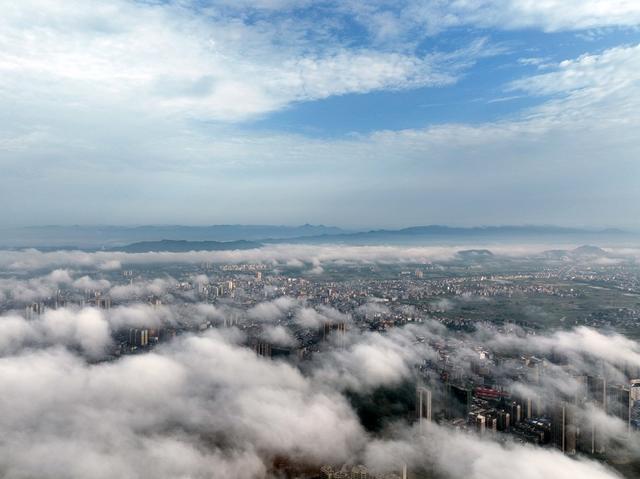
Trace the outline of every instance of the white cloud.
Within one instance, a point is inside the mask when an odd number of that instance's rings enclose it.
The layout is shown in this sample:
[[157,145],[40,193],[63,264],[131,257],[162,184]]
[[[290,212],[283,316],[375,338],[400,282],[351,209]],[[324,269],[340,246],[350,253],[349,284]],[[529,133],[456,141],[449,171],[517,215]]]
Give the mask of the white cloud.
[[39,114],[29,110],[37,105],[41,116],[49,109],[65,114],[83,115],[90,109],[108,108],[111,115],[125,109],[131,114],[190,117],[236,121],[283,108],[292,102],[314,100],[347,93],[448,84],[456,81],[456,69],[447,56],[431,55],[421,57],[403,52],[385,52],[366,48],[347,48],[325,36],[323,42],[312,41],[319,27],[305,20],[295,22],[275,16],[268,22],[253,24],[244,20],[243,13],[212,7],[208,12],[174,5],[110,0],[95,7],[79,0],[58,4],[44,0],[29,0],[4,7],[1,19],[0,49],[3,101],[19,98],[23,104],[18,119],[28,114],[33,121]]
[[56,269],[47,274],[26,279],[18,277],[0,278],[0,299],[5,299],[8,301],[20,303],[29,303],[54,298],[60,289],[103,289],[109,286],[109,282],[105,280],[91,279],[88,275],[74,281],[72,272],[65,269]]
[[298,343],[289,331],[285,327],[281,326],[267,326],[263,329],[262,336],[266,341],[276,345],[283,346],[292,346]]
[[520,337],[514,336],[496,336],[486,342],[491,346],[498,348],[508,346],[512,348],[518,348],[523,351],[548,351],[552,349],[556,349],[575,358],[574,362],[576,366],[584,365],[587,369],[591,366],[585,360],[598,359],[619,366],[629,364],[640,368],[640,345],[636,342],[618,334],[612,334],[608,335],[587,327],[579,327],[569,331],[559,331],[547,336]]
[[0,447],[5,476],[10,477],[26,474],[40,477],[103,478],[115,476],[128,478],[214,477],[264,477],[275,457],[285,455],[293,460],[318,464],[333,459],[347,460],[349,453],[357,449],[365,436],[345,399],[333,393],[317,391],[292,367],[259,359],[249,350],[231,345],[214,333],[200,338],[189,337],[164,350],[112,362],[90,365],[68,353],[58,350],[39,351],[6,359],[0,363],[0,374],[5,388],[0,404],[13,412],[0,425],[3,433],[14,438]]
[[573,60],[566,60],[559,63],[554,71],[514,82],[513,88],[527,91],[531,93],[539,94],[569,93],[586,88],[605,88],[617,89],[631,86],[638,78],[638,64],[640,60],[640,44],[631,46],[621,46],[609,49],[599,54],[585,54]]
[[270,322],[278,319],[282,319],[286,313],[290,311],[294,308],[299,305],[299,302],[293,298],[288,297],[280,297],[272,301],[260,303],[247,311],[248,317],[256,320]]
[[115,299],[120,300],[141,298],[145,296],[149,296],[153,295],[157,296],[161,296],[167,293],[177,282],[174,278],[168,277],[153,278],[152,280],[131,282],[130,284],[113,286],[109,292],[110,295]]
[[152,305],[141,303],[134,303],[130,305],[117,307],[108,311],[107,317],[110,327],[114,332],[121,328],[131,327],[136,328],[156,328],[175,324],[175,313],[166,306]]
[[547,0],[541,1],[519,0],[477,0],[469,2],[452,2],[452,10],[460,15],[462,22],[484,26],[491,26],[510,29],[523,28],[539,28],[545,31],[578,30],[600,27],[615,26],[635,26],[640,24],[640,5],[633,0]]
[[[475,40],[455,51],[416,54],[415,40],[453,24],[513,28],[521,25],[549,30],[637,24],[637,2],[545,1],[412,2],[396,6],[383,2],[324,3],[329,18],[310,22],[297,2],[264,2],[257,6],[259,21],[249,22],[242,12],[251,5],[214,4],[194,12],[192,4],[152,4],[110,0],[95,8],[84,2],[52,2],[30,0],[6,6],[0,19],[0,109],[12,115],[0,118],[0,160],[3,164],[0,197],[7,219],[46,223],[54,206],[61,222],[93,222],[106,217],[115,222],[160,222],[179,217],[186,223],[204,223],[231,213],[238,222],[307,220],[309,210],[319,211],[317,221],[371,225],[390,217],[399,224],[424,222],[495,223],[557,223],[594,224],[596,217],[615,226],[638,216],[639,197],[632,179],[637,175],[638,47],[628,45],[553,65],[545,61],[546,72],[510,85],[530,95],[555,95],[544,105],[502,121],[473,124],[451,124],[333,139],[243,129],[232,122],[259,117],[300,102],[350,93],[441,85],[455,81],[477,59],[496,50],[490,41]],[[380,40],[346,41],[344,15],[379,26]],[[260,202],[250,201],[243,192],[247,185]],[[209,209],[189,208],[193,204],[208,204]],[[78,197],[95,199],[78,206]],[[229,208],[214,200],[225,196]],[[115,259],[104,268],[119,268]],[[295,21],[285,12],[296,11]]]
[[91,308],[86,308],[79,310],[60,309],[47,311],[42,315],[30,321],[16,315],[0,316],[0,327],[3,339],[0,343],[0,355],[8,355],[19,352],[31,346],[64,345],[79,349],[89,358],[101,358],[106,351],[106,347],[111,344],[110,327],[102,311]]
[[144,327],[151,328],[176,324],[177,316],[185,323],[196,322],[201,318],[196,314],[191,315],[191,311],[179,312],[163,306],[152,306],[141,303],[134,303],[130,305],[117,307],[107,311],[93,307],[46,309],[43,314],[28,318],[12,313],[0,315],[0,356],[17,354],[24,350],[60,346],[64,346],[80,352],[85,356],[92,359],[103,359],[110,352],[108,348],[112,346],[112,334],[120,329],[132,327]]
[[518,477],[524,479],[541,479],[559,474],[563,477],[582,477],[586,479],[612,479],[620,477],[617,473],[596,462],[582,459],[574,459],[557,451],[529,446],[518,446],[508,443],[504,445],[489,439],[479,440],[470,434],[456,433],[429,423],[427,433],[422,435],[416,430],[406,431],[395,440],[375,440],[370,443],[366,454],[367,462],[380,471],[397,471],[402,463],[408,464],[410,468],[421,467],[434,468],[447,477],[465,477],[471,479],[496,479],[506,477]]
[[356,392],[366,392],[381,386],[393,387],[410,378],[413,373],[413,366],[429,353],[429,348],[421,343],[416,343],[412,329],[392,330],[387,336],[376,333],[367,333],[361,334],[355,331],[330,336],[335,346],[315,356],[316,367],[314,371],[315,380],[340,390],[346,389]]
[[325,305],[321,305],[315,308],[304,307],[295,312],[294,320],[297,324],[305,328],[314,329],[318,329],[323,325],[329,323],[348,323],[352,320],[350,316],[341,312],[334,308]]
[[[42,252],[34,249],[20,250],[0,250],[0,267],[12,270],[31,270],[64,266],[90,267],[97,268],[105,261],[117,261],[123,264],[162,264],[175,263],[196,264],[205,262],[220,263],[263,263],[271,265],[289,265],[294,262],[300,265],[313,264],[336,263],[340,264],[352,263],[356,264],[405,262],[410,263],[428,263],[432,261],[445,261],[455,258],[458,250],[474,248],[481,249],[490,248],[495,254],[516,255],[525,255],[552,249],[558,249],[557,245],[543,244],[521,245],[493,245],[399,246],[368,246],[277,244],[246,250],[211,251],[134,253],[66,251]],[[163,294],[176,280],[166,277],[124,285],[113,286],[111,295],[126,298],[148,294]],[[268,312],[281,312],[292,306],[283,299],[273,303]]]
[[[312,139],[297,135],[246,133],[214,130],[218,137],[192,132],[166,132],[161,141],[135,146],[136,158],[154,158],[152,164],[135,160],[136,175],[131,181],[102,170],[108,179],[126,190],[126,208],[121,195],[105,190],[111,208],[126,211],[148,204],[148,198],[131,199],[129,195],[143,184],[169,192],[173,200],[169,203],[158,196],[157,201],[166,207],[156,221],[178,213],[187,215],[187,221],[206,222],[184,204],[209,203],[219,215],[225,214],[222,209],[216,210],[212,190],[240,208],[248,199],[234,187],[237,175],[248,175],[258,201],[240,215],[239,221],[256,221],[260,218],[273,218],[274,213],[305,217],[311,205],[321,205],[318,221],[334,222],[338,213],[344,223],[375,224],[382,217],[393,218],[400,224],[424,222],[450,222],[453,216],[461,223],[538,223],[593,224],[599,220],[610,225],[629,224],[629,218],[638,217],[639,193],[632,180],[640,173],[635,159],[639,152],[636,131],[640,124],[638,80],[639,46],[619,47],[549,66],[546,72],[514,82],[508,86],[531,95],[554,95],[550,99],[507,120],[475,124],[444,124],[421,129],[385,131],[343,139]],[[57,165],[57,172],[77,169],[66,159]],[[4,190],[6,195],[21,195],[12,182]],[[177,152],[188,152],[185,160],[175,161]],[[38,198],[37,176],[31,197]],[[77,199],[60,197],[71,206]],[[421,203],[419,211],[406,205]],[[21,159],[19,170],[30,160]],[[518,208],[507,208],[516,201]],[[448,207],[440,208],[443,199]]]
[[422,29],[431,34],[436,34],[450,28],[464,26],[509,30],[522,29],[538,29],[546,32],[575,31],[611,27],[634,27],[640,24],[640,6],[633,0],[466,0],[462,1],[452,0],[437,1],[421,0],[407,0],[400,2],[392,2],[381,0],[370,2],[353,0],[346,3],[349,10],[356,13],[364,24],[368,26],[377,37],[384,38],[406,35],[408,31],[417,34],[414,30]]
[[[33,249],[19,250],[0,250],[0,267],[11,271],[49,269],[64,267],[100,268],[105,261],[116,261],[125,265],[166,264],[235,263],[262,263],[273,267],[312,264],[317,266],[331,264],[339,265],[356,264],[386,264],[401,263],[424,264],[457,259],[459,251],[474,249],[491,251],[495,255],[510,257],[521,257],[537,255],[550,250],[569,250],[580,245],[569,243],[527,243],[521,244],[477,243],[422,246],[356,245],[352,246],[332,244],[309,245],[301,244],[273,244],[246,250],[135,253],[111,252],[91,252],[62,250],[45,252]],[[114,298],[121,299],[139,298],[148,295],[162,295],[172,290],[178,281],[168,275],[157,278],[132,282],[128,284],[114,284],[109,291]],[[11,297],[26,301],[51,296],[57,283],[51,284],[45,276],[23,281],[14,280],[0,280],[0,291]],[[300,303],[295,298],[280,298],[269,303],[264,303],[249,311],[253,319],[281,317]],[[640,259],[640,249],[624,247],[609,247],[605,249],[613,261],[636,261]],[[581,260],[599,264],[603,262],[601,256]],[[90,280],[93,286],[107,285],[105,280]],[[73,287],[84,286],[87,280],[83,278],[73,283]]]
[[112,285],[109,281],[105,279],[94,279],[87,275],[85,275],[75,280],[72,284],[74,288],[81,290],[93,290],[102,291],[107,289]]
[[[414,427],[398,424],[374,438],[364,431],[342,391],[348,389],[362,393],[412,377],[416,363],[435,354],[429,345],[431,338],[441,342],[451,338],[441,326],[431,323],[392,329],[385,334],[349,330],[337,349],[323,350],[303,370],[284,363],[264,359],[214,330],[198,335],[185,334],[144,354],[124,357],[108,362],[90,362],[60,346],[80,351],[90,359],[99,358],[113,327],[152,325],[177,319],[177,315],[218,318],[222,311],[209,305],[188,306],[182,311],[138,304],[106,311],[91,309],[53,311],[30,321],[12,315],[0,317],[0,381],[3,385],[0,407],[13,413],[0,420],[0,434],[13,440],[0,443],[0,456],[7,478],[26,474],[46,478],[118,477],[144,479],[148,477],[270,477],[275,458],[315,468],[324,463],[364,462],[376,472],[397,471],[404,462],[411,468],[428,467],[453,477],[496,479],[514,472],[526,479],[541,479],[552,473],[596,479],[610,479],[618,476],[602,464],[571,458],[550,449],[506,443],[429,425],[423,437]],[[638,343],[619,336],[604,335],[590,329],[580,328],[522,340],[493,332],[489,346],[498,350],[515,346],[523,350],[559,348],[568,354],[572,366],[587,365],[580,355],[589,354],[611,365],[620,361],[640,365]],[[588,407],[584,412],[606,437],[614,437],[626,428],[622,422]],[[571,371],[558,368],[546,372],[555,382],[542,385],[549,390],[570,387]],[[455,336],[460,357],[472,352],[471,345],[486,341],[481,333]],[[321,307],[318,312],[323,318],[341,317],[337,311]],[[289,331],[280,326],[271,329],[274,337],[289,338]],[[429,338],[427,342],[415,342],[416,335]]]

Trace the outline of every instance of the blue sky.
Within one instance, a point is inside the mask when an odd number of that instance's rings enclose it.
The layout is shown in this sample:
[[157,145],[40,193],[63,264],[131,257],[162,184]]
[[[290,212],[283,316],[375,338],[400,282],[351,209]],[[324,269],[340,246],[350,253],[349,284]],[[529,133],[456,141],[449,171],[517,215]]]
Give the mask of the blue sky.
[[309,222],[361,227],[442,223],[456,225],[540,223],[570,225],[640,227],[640,138],[640,3],[627,0],[509,0],[297,1],[293,0],[149,1],[106,0],[97,4],[81,1],[25,0],[21,2],[0,1],[0,173],[0,225],[46,224],[253,223],[299,224]]
[[558,32],[546,33],[533,30],[503,31],[482,29],[476,30],[465,28],[451,31],[426,41],[430,48],[451,50],[483,37],[497,53],[481,59],[460,74],[455,83],[438,88],[426,87],[404,90],[383,90],[362,94],[349,94],[327,98],[321,101],[303,102],[250,123],[249,127],[290,131],[307,135],[336,136],[354,133],[368,133],[382,129],[409,129],[450,122],[479,123],[499,120],[544,102],[548,98],[508,91],[509,83],[523,77],[536,74],[540,69],[539,65],[523,62],[527,59],[544,59],[545,63],[559,63],[564,60],[577,57],[586,52],[597,52],[620,45],[640,43],[640,32],[635,29],[612,30],[598,35],[597,42],[574,32]]

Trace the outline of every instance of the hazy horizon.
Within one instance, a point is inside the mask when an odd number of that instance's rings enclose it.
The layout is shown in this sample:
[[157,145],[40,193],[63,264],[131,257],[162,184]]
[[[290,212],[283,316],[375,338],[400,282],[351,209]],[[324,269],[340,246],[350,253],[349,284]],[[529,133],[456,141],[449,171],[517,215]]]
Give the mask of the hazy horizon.
[[397,224],[389,223],[383,223],[375,225],[362,225],[333,223],[329,224],[318,222],[306,221],[301,223],[274,222],[252,223],[228,222],[198,223],[101,223],[50,223],[13,225],[9,224],[3,225],[0,229],[59,228],[97,228],[102,227],[125,228],[148,227],[180,227],[191,228],[224,227],[230,226],[237,227],[283,227],[287,228],[308,227],[315,227],[338,228],[345,231],[363,231],[387,229],[392,230],[398,230],[416,227],[439,226],[439,227],[472,229],[476,228],[525,227],[557,228],[562,229],[600,230],[615,229],[632,232],[637,231],[637,227],[617,225],[533,223],[495,223],[491,224],[475,223],[434,223],[430,222]]

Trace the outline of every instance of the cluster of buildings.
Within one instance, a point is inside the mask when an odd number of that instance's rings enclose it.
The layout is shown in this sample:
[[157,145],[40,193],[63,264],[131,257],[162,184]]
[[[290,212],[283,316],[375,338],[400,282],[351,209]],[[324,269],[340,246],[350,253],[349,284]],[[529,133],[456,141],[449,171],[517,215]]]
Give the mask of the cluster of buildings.
[[[567,385],[567,392],[561,392],[560,388],[543,387],[544,361],[534,358],[523,358],[526,374],[522,374],[509,385],[504,385],[504,378],[494,377],[490,383],[491,371],[472,379],[473,373],[464,378],[460,376],[452,380],[450,376],[439,371],[438,376],[422,375],[429,381],[418,386],[416,393],[416,418],[421,423],[435,421],[462,430],[482,435],[500,433],[508,434],[515,440],[540,445],[552,446],[569,455],[580,454],[607,456],[615,455],[627,443],[638,440],[638,431],[640,427],[640,379],[609,381],[601,375],[577,374],[570,377],[572,385]],[[638,375],[640,371],[634,370],[627,373]],[[613,425],[609,418],[615,418]]]
[[[608,278],[629,288],[640,286],[631,274],[609,270],[604,276],[598,272],[546,268],[528,273],[507,273],[477,274],[462,270],[450,275],[442,274],[434,266],[421,266],[409,271],[398,270],[382,271],[376,267],[346,272],[342,279],[333,275],[321,278],[277,270],[260,264],[207,266],[199,271],[208,273],[206,277],[194,276],[194,270],[185,271],[164,295],[146,295],[116,302],[104,291],[86,291],[79,297],[60,290],[54,297],[25,306],[25,316],[32,320],[46,311],[73,304],[109,310],[116,305],[142,301],[155,306],[188,300],[246,311],[264,301],[286,296],[300,300],[310,308],[330,307],[346,318],[326,321],[318,328],[306,328],[296,324],[291,312],[277,321],[293,333],[295,344],[283,345],[266,340],[260,335],[263,324],[259,319],[227,317],[219,324],[212,323],[126,328],[116,332],[117,355],[142,352],[189,329],[235,326],[246,332],[248,346],[262,357],[302,360],[312,355],[324,341],[332,340],[338,346],[349,328],[384,332],[389,329],[430,318],[440,322],[453,334],[479,327],[509,333],[510,324],[447,314],[447,298],[466,297],[488,298],[539,295],[560,300],[579,298],[585,291],[579,287],[554,284],[556,280],[595,284]],[[439,357],[426,359],[415,367],[419,378],[415,399],[415,415],[420,429],[432,422],[480,435],[503,434],[513,440],[555,448],[569,455],[584,454],[610,458],[625,442],[638,440],[634,432],[640,428],[640,378],[640,371],[620,366],[626,378],[608,376],[605,371],[586,374],[572,370],[559,352],[551,351],[548,357],[515,354],[508,356],[495,354],[480,344],[464,344],[439,339],[428,341]],[[363,465],[324,465],[317,476],[328,479],[406,479],[406,467],[393,474],[375,475]],[[615,326],[617,321],[638,322],[640,311],[636,308],[621,308],[594,311],[585,316],[585,321]],[[559,369],[571,378],[572,387],[563,392],[544,385],[549,369]],[[130,270],[121,273],[128,283],[154,275],[154,270],[142,274]],[[615,420],[616,427],[601,423],[598,411]],[[461,348],[471,355],[460,355]]]
[[363,465],[348,465],[346,464],[335,468],[330,465],[325,465],[320,468],[320,479],[407,479],[407,471],[406,467],[402,466],[400,473],[393,473],[395,472],[385,473],[380,475],[371,473],[367,467]]

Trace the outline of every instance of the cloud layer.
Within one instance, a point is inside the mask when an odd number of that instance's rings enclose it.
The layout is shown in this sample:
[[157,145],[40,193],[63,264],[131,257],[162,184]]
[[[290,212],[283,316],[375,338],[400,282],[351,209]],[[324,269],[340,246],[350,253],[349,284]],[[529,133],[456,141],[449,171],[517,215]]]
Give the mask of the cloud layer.
[[[568,458],[558,452],[508,443],[503,444],[433,425],[423,431],[399,422],[381,438],[366,433],[342,392],[346,390],[365,392],[380,386],[391,387],[412,376],[414,363],[433,354],[428,343],[415,343],[416,334],[443,341],[443,330],[431,323],[391,331],[389,335],[349,333],[348,345],[321,353],[307,366],[305,375],[292,365],[259,357],[229,337],[212,330],[198,335],[187,334],[148,353],[107,362],[87,363],[81,354],[92,353],[88,328],[104,314],[92,309],[73,313],[62,310],[44,317],[28,327],[51,335],[48,343],[31,343],[30,348],[3,333],[15,349],[2,351],[0,378],[3,382],[2,406],[13,413],[0,420],[0,430],[7,439],[0,446],[4,475],[11,478],[26,474],[44,477],[148,477],[264,477],[276,474],[278,459],[314,468],[324,463],[363,462],[377,472],[398,471],[404,463],[412,470],[428,468],[452,477],[497,478],[514,471],[530,479],[545,477],[550,473],[577,474],[590,479],[618,477],[599,463]],[[527,340],[525,349],[560,347],[614,363],[621,357],[640,367],[637,344],[616,336],[607,336],[586,329]],[[78,351],[66,316],[82,327],[80,347]],[[497,336],[492,347],[496,351],[513,346],[509,337]],[[17,321],[17,317],[1,317],[0,324],[5,330]],[[613,422],[611,435],[621,432]],[[600,424],[612,420],[602,417]]]
[[[165,274],[123,287],[101,277],[100,265],[105,261],[129,262],[128,256],[110,253],[35,252],[36,263],[29,263],[33,250],[5,252],[3,266],[19,264],[42,268],[34,277],[4,280],[6,292],[19,291],[24,301],[44,292],[99,287],[113,296],[120,291],[120,305],[104,310],[91,307],[63,307],[28,316],[14,311],[0,315],[0,407],[10,412],[0,420],[0,459],[5,477],[39,476],[47,478],[124,477],[133,479],[175,477],[278,477],[285,470],[316,470],[323,464],[363,463],[376,473],[399,471],[404,463],[412,470],[434,471],[449,477],[497,479],[513,473],[532,479],[544,478],[552,472],[597,479],[619,477],[606,466],[583,458],[569,458],[555,451],[455,431],[446,426],[412,424],[410,410],[375,433],[364,429],[352,396],[366,397],[383,387],[392,390],[418,381],[418,365],[428,362],[454,364],[467,376],[477,374],[471,364],[480,360],[482,351],[504,358],[493,367],[511,392],[533,398],[581,395],[581,374],[605,374],[613,384],[625,381],[628,369],[640,369],[640,345],[627,337],[583,327],[539,335],[512,326],[500,328],[481,322],[473,333],[452,332],[424,312],[365,300],[349,314],[327,306],[285,296],[244,305],[221,300],[215,305],[198,302],[194,295],[177,296],[178,282]],[[332,263],[427,260],[437,253],[452,258],[450,249],[344,247],[326,247],[290,247],[286,253],[278,247],[259,252],[286,266],[293,258],[311,268]],[[288,359],[259,357],[250,347],[256,337],[275,346],[297,347],[301,332],[317,332],[325,323],[345,323],[348,328],[308,350],[304,361],[293,353]],[[112,356],[119,333],[130,328],[163,328],[178,328],[183,333],[139,354]],[[604,438],[614,440],[626,431],[626,423],[590,403],[581,412],[586,423],[596,425]],[[369,331],[363,316],[399,314],[412,316],[412,322],[380,332]],[[523,371],[523,356],[545,357],[560,352],[565,359],[557,364],[545,361],[540,379],[533,381]],[[149,305],[142,299],[147,295],[174,295],[170,305]],[[531,248],[504,247],[503,254],[531,254]],[[624,454],[640,457],[634,441],[626,441]],[[208,276],[190,276],[194,284],[207,284]],[[172,261],[195,261],[190,254],[170,257]],[[57,269],[62,263],[83,269]],[[139,261],[149,261],[149,256],[132,255]],[[258,252],[244,251],[254,261]],[[441,394],[435,381],[434,396]]]
[[[400,225],[423,223],[520,223],[627,224],[637,215],[637,189],[631,181],[637,172],[637,40],[604,49],[588,42],[578,54],[569,51],[563,60],[541,60],[522,69],[509,42],[496,41],[486,32],[527,29],[549,32],[634,29],[639,23],[638,5],[630,1],[558,1],[530,2],[522,0],[447,2],[138,2],[110,0],[96,8],[75,0],[62,5],[46,0],[29,0],[2,6],[0,32],[0,159],[3,171],[0,192],[5,223],[167,222],[180,220],[186,223],[309,221],[310,210],[318,213],[313,221],[371,226],[386,216]],[[485,93],[492,98],[461,98],[469,102],[527,98],[526,105],[494,120],[452,122],[426,116],[407,127],[391,123],[352,135],[353,127],[334,137],[312,131],[293,133],[269,115],[294,111],[300,104],[325,100],[388,101],[377,93],[417,92],[454,85],[477,73],[475,65],[498,56],[503,70],[520,72]],[[260,202],[250,201],[244,192],[247,187]],[[523,60],[538,52],[518,51]]]

